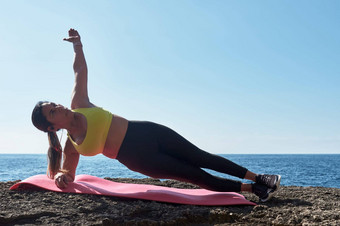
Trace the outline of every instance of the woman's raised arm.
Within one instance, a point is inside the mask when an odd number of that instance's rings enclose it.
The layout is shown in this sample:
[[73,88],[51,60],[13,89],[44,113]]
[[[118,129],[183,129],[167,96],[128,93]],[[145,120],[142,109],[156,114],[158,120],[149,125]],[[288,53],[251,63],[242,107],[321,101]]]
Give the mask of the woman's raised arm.
[[88,73],[87,66],[83,50],[80,36],[77,30],[73,29],[68,30],[69,37],[62,40],[73,43],[75,55],[73,67],[75,75],[75,83],[72,95],[71,105],[71,109],[82,108],[93,107],[93,104],[90,103],[88,95],[87,80],[88,82]]

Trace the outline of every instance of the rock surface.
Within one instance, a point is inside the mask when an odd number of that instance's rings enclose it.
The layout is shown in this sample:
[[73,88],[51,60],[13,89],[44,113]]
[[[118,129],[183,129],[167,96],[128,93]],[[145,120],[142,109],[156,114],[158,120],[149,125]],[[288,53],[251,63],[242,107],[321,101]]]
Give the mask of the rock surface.
[[[59,193],[44,191],[10,191],[9,187],[18,181],[0,183],[0,225],[45,225],[49,224],[60,225],[186,225],[190,224],[201,225],[340,225],[340,189],[335,188],[282,186],[272,199],[266,203],[260,203],[256,206],[195,206],[163,203],[151,201],[147,201],[90,195]],[[161,181],[154,179],[116,179],[104,178],[119,182],[140,183],[182,188],[195,188],[195,186],[171,180]],[[242,193],[247,199],[254,202],[258,201],[257,197],[252,194]]]

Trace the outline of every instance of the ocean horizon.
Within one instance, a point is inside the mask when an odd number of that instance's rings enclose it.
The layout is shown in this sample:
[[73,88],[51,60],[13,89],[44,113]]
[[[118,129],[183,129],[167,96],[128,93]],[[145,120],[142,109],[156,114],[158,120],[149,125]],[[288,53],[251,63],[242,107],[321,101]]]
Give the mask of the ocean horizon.
[[[337,166],[340,160],[340,154],[218,154],[256,173],[273,174],[280,174],[282,178],[281,184],[287,186],[316,186],[340,188],[340,168]],[[46,174],[47,164],[47,154],[0,154],[0,182],[20,180],[39,174]],[[116,178],[146,178],[147,176],[130,170],[116,160],[107,158],[101,154],[93,157],[89,157],[81,156],[79,162],[77,169],[77,175],[82,174],[87,174],[103,178],[107,177]],[[214,175],[235,180],[248,181],[210,170],[205,170]]]

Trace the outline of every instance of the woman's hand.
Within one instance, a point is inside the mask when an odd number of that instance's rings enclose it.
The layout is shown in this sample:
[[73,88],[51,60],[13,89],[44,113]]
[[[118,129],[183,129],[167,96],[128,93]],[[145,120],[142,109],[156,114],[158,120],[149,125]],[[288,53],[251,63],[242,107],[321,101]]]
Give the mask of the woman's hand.
[[55,183],[57,186],[57,187],[62,189],[67,188],[69,182],[71,182],[74,180],[66,173],[60,172],[56,174],[54,178],[55,182]]
[[76,43],[80,43],[81,42],[80,40],[80,36],[77,30],[76,30],[72,28],[68,31],[69,37],[67,38],[65,38],[62,40],[70,42],[74,44]]

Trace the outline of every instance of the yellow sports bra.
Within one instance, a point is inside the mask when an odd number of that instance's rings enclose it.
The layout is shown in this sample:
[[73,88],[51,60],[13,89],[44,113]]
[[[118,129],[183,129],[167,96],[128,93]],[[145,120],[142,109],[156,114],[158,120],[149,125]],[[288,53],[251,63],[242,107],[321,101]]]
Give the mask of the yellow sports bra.
[[93,156],[99,154],[103,152],[109,130],[113,116],[110,112],[98,107],[91,108],[83,108],[73,109],[72,112],[77,112],[82,114],[86,117],[87,123],[87,129],[85,138],[80,145],[73,141],[70,135],[68,134],[69,139],[79,154],[86,156]]

